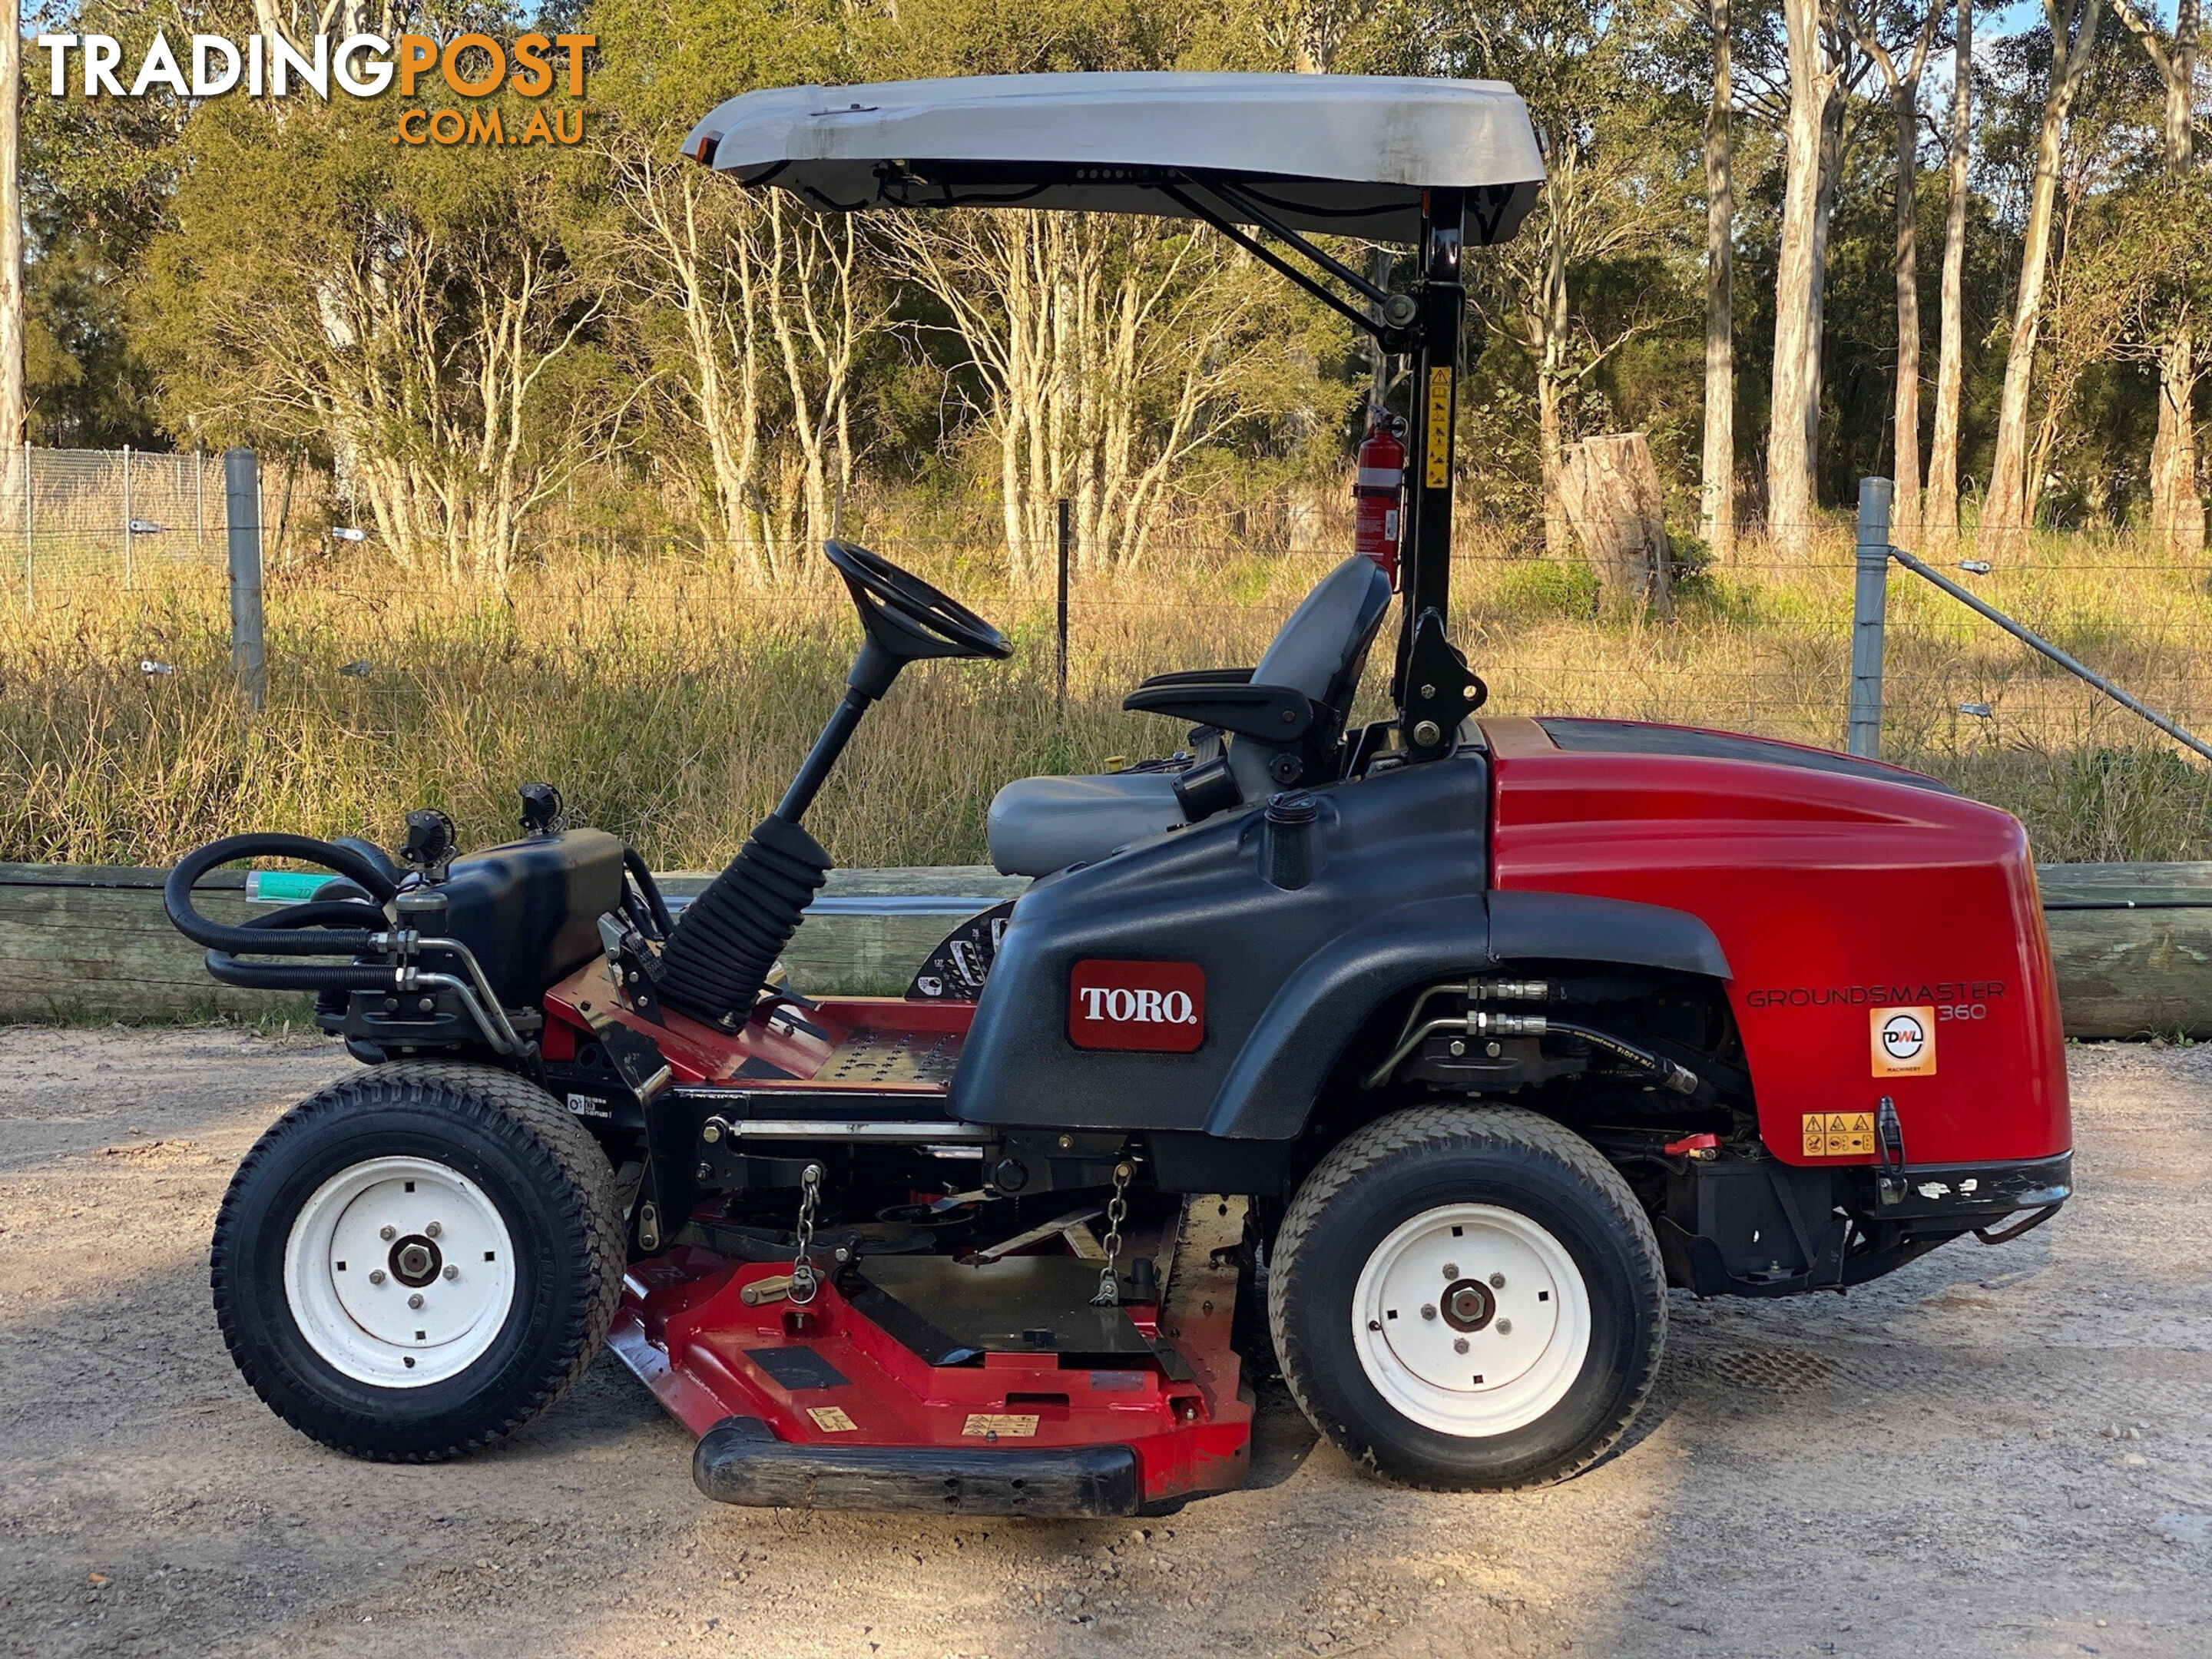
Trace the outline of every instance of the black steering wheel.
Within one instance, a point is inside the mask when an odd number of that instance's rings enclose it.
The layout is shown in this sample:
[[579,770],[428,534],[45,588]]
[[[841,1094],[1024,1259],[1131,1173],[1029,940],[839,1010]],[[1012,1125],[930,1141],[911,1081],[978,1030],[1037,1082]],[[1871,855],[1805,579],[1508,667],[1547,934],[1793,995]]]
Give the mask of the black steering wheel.
[[831,539],[824,544],[825,555],[841,574],[852,594],[870,640],[899,662],[930,658],[1007,659],[1013,647],[999,629],[940,591],[872,552],[852,544]]

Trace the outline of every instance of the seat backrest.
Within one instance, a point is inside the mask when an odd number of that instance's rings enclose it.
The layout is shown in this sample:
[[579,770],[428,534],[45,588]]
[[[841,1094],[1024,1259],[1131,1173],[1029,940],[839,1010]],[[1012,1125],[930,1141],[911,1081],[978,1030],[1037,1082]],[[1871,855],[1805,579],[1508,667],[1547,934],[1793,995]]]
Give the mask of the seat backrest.
[[[1334,747],[1341,735],[1369,650],[1392,599],[1389,578],[1364,555],[1355,555],[1340,563],[1313,588],[1287,619],[1253,672],[1252,684],[1293,688],[1314,701],[1320,717],[1311,739],[1320,746]],[[1246,801],[1260,800],[1279,786],[1267,775],[1271,750],[1249,739],[1232,738],[1228,745],[1231,765]]]

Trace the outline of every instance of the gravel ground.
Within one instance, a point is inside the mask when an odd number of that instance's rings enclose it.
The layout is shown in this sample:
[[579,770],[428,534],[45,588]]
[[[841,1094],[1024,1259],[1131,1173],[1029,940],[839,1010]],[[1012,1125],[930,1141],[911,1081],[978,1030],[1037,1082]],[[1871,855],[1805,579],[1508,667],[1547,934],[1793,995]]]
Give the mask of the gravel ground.
[[1583,1654],[1636,1656],[2205,1655],[2212,1643],[2212,1049],[2081,1048],[2073,1054],[2081,1196],[2049,1227],[1996,1252],[1960,1243],[1850,1297],[1747,1304],[1675,1303],[1668,1365],[1639,1439],[1568,1486],[1514,1498],[1407,1494],[1358,1476],[1276,1397],[1264,1407],[1260,1486],[1146,1524],[957,1522],[735,1510],[704,1503],[689,1483],[689,1442],[611,1358],[548,1415],[496,1452],[434,1468],[358,1465],[319,1449],[267,1414],[231,1369],[209,1310],[204,1255],[214,1209],[233,1164],[274,1115],[344,1066],[331,1052],[215,1028],[187,1031],[0,1030],[0,1654],[779,1655]]

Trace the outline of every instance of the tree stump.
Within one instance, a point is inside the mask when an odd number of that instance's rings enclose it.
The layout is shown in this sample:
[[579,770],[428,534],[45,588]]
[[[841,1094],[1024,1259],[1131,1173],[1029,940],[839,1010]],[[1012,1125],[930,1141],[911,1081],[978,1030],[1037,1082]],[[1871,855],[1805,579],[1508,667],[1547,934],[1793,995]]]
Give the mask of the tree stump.
[[1601,611],[1615,616],[1644,610],[1670,615],[1670,571],[1661,483],[1644,434],[1632,433],[1592,437],[1567,448],[1561,476],[1562,504],[1599,586]]

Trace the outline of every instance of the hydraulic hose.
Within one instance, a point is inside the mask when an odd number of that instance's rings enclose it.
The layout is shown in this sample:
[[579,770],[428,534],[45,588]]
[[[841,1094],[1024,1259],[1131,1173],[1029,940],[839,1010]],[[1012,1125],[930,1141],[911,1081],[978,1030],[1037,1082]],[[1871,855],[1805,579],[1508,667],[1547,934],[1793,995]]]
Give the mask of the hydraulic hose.
[[225,837],[192,851],[173,867],[164,886],[164,907],[169,920],[185,936],[217,953],[293,956],[356,956],[374,951],[374,936],[386,926],[381,912],[360,901],[327,901],[347,906],[347,914],[330,920],[366,921],[374,914],[375,926],[334,927],[307,920],[281,921],[307,907],[291,907],[254,925],[237,927],[219,923],[198,912],[191,902],[198,879],[221,865],[245,857],[283,858],[320,866],[356,884],[377,904],[392,899],[398,886],[386,870],[354,849],[295,835],[266,832]]
[[625,843],[623,853],[624,867],[635,884],[645,902],[650,916],[662,939],[665,940],[672,932],[674,924],[670,912],[649,867],[636,850]]

